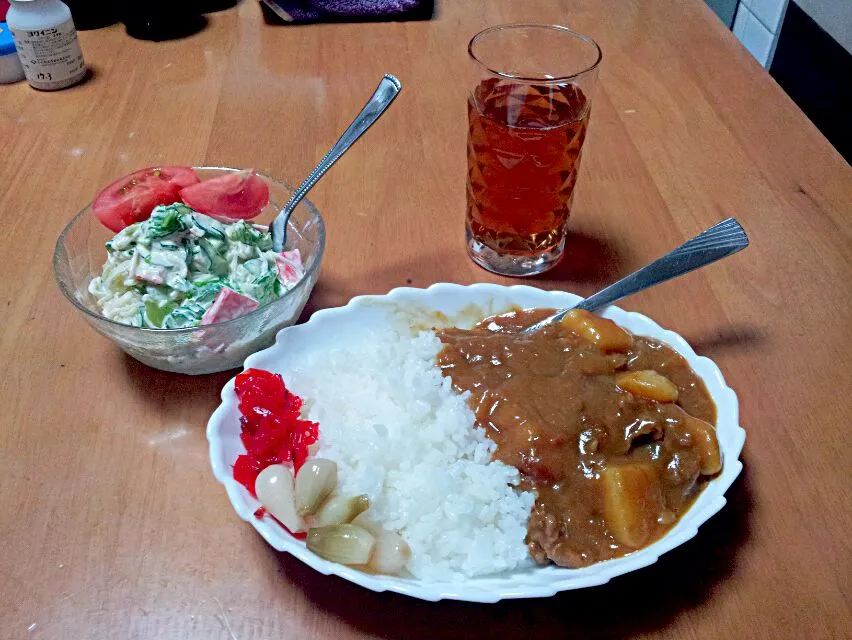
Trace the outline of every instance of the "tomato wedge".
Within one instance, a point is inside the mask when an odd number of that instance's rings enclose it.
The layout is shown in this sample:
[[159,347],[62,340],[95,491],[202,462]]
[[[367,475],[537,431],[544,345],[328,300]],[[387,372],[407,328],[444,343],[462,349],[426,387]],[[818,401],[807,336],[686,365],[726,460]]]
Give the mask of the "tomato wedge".
[[230,173],[203,181],[180,190],[180,196],[184,203],[196,211],[216,218],[228,220],[255,218],[269,202],[269,188],[265,180],[250,169],[237,172]]
[[172,204],[180,201],[180,190],[200,181],[191,167],[179,166],[167,166],[142,169],[116,180],[101,191],[92,203],[92,211],[101,223],[112,231],[117,232],[130,225],[147,219],[156,206]]

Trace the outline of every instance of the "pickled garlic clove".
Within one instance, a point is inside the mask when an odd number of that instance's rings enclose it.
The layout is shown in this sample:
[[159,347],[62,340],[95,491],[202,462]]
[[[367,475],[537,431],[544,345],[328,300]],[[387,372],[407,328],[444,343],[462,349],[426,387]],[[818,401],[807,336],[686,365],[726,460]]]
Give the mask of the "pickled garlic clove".
[[317,512],[325,501],[333,492],[337,485],[337,466],[335,462],[324,459],[313,459],[307,461],[300,469],[296,476],[295,485],[295,501],[297,510],[300,515],[312,515]]
[[296,510],[294,491],[294,480],[292,471],[288,467],[277,464],[266,467],[257,477],[255,484],[255,491],[258,499],[269,512],[290,531],[294,533],[304,531],[306,526]]
[[376,539],[375,545],[368,564],[371,569],[379,573],[391,575],[399,574],[408,562],[411,556],[411,548],[397,532],[383,531]]
[[341,524],[348,524],[358,515],[366,510],[369,506],[369,500],[366,494],[354,497],[348,496],[335,496],[326,501],[315,517],[314,526],[319,527]]
[[362,565],[368,563],[374,548],[376,540],[372,534],[365,530],[350,524],[329,525],[309,529],[306,542],[307,548],[317,555],[327,560],[347,565]]
[[373,513],[368,509],[357,515],[351,522],[351,524],[361,527],[377,537],[386,531],[380,522],[373,517]]

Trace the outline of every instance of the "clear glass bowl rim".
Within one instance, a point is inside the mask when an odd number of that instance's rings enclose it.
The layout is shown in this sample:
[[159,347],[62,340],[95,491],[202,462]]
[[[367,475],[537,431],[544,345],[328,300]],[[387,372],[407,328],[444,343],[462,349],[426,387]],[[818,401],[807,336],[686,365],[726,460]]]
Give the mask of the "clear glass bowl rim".
[[[507,23],[486,28],[475,35],[471,39],[468,46],[468,52],[470,57],[488,73],[503,78],[525,82],[549,84],[563,83],[575,79],[596,69],[601,63],[603,56],[600,46],[591,38],[568,27],[556,24],[536,23]],[[551,78],[517,75],[494,69],[489,66],[474,53],[474,48],[480,39],[497,32],[515,29],[546,29],[561,32],[580,40],[592,46],[596,53],[596,59],[591,65],[575,73]]]
[[[308,198],[303,198],[299,206],[304,205],[319,224],[316,258],[297,285],[276,300],[266,305],[260,306],[248,313],[226,321],[200,326],[170,329],[156,329],[136,327],[115,321],[95,312],[80,302],[61,279],[58,267],[60,248],[68,234],[81,217],[89,213],[92,203],[88,204],[79,211],[64,228],[57,239],[54,250],[53,263],[54,278],[65,298],[81,311],[92,319],[119,327],[123,330],[172,335],[190,334],[199,330],[230,326],[249,318],[261,311],[283,302],[299,291],[311,280],[314,273],[319,268],[324,252],[326,240],[326,232],[324,220],[315,205]],[[272,178],[260,172],[255,172],[263,179],[292,193],[295,189],[286,182]],[[208,171],[224,171],[231,172],[240,170],[231,167],[211,166],[192,166],[193,170]]]

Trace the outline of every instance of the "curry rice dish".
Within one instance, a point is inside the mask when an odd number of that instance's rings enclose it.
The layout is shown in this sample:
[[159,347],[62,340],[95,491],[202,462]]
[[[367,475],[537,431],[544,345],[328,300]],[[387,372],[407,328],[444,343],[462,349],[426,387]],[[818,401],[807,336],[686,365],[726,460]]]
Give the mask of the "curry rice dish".
[[511,312],[485,319],[470,330],[451,328],[438,331],[443,347],[437,358],[439,366],[458,392],[470,391],[468,403],[476,417],[476,423],[498,445],[493,457],[517,468],[523,474],[520,488],[535,492],[537,498],[527,525],[526,545],[536,562],[578,568],[626,554],[656,541],[673,526],[723,464],[715,431],[715,406],[705,386],[683,357],[662,342],[630,334],[613,322],[584,311],[572,311],[560,322],[527,336],[520,330],[554,313],[550,308]]

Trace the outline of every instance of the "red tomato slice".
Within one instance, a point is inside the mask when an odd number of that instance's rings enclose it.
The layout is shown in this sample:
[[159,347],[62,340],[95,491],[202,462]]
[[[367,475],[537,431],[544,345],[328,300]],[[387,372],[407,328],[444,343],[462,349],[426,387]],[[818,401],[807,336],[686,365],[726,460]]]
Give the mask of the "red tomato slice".
[[269,202],[269,188],[266,182],[252,170],[244,170],[212,178],[185,188],[179,192],[183,202],[198,212],[225,220],[250,219],[258,215]]
[[144,168],[117,180],[99,192],[92,205],[92,211],[101,223],[112,231],[117,232],[130,225],[147,219],[156,206],[173,204],[180,201],[179,192],[184,188],[199,182],[199,178],[190,167],[178,166]]

